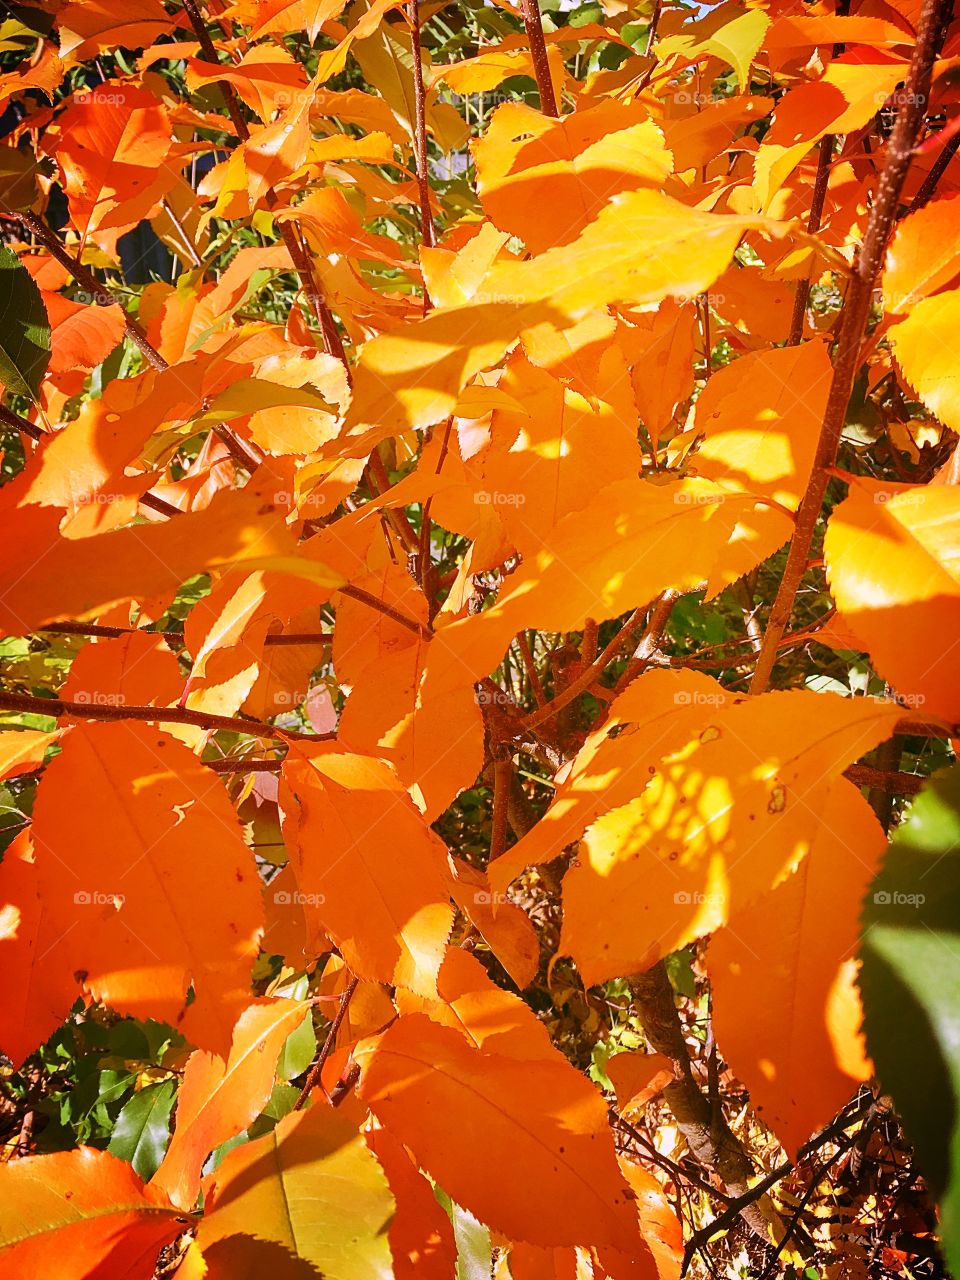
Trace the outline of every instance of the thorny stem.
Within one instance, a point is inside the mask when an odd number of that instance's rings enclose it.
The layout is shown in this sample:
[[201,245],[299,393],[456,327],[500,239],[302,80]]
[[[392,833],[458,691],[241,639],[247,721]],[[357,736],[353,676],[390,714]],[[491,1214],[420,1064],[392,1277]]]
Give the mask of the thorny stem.
[[810,481],[799,507],[785,570],[769,619],[750,691],[757,694],[767,690],[777,656],[779,643],[788,626],[798,590],[803,579],[830,476],[829,471],[835,461],[849,401],[860,362],[860,349],[866,331],[874,286],[895,221],[899,201],[927,103],[942,14],[953,0],[924,0],[917,32],[917,41],[863,243],[854,266],[841,321],[836,362]]

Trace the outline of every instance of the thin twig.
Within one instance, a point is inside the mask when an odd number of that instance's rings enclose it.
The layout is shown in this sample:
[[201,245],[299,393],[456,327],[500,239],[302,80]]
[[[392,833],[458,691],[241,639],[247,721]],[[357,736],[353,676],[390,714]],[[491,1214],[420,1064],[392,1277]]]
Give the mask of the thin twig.
[[[419,0],[408,0],[408,17],[411,30],[415,110],[414,131],[414,148],[421,220],[421,238],[425,247],[433,247],[437,240],[431,211],[425,112],[425,97],[422,62]],[[424,315],[430,310],[431,303],[427,289],[424,283]]]
[[797,594],[805,571],[838,447],[854,382],[860,365],[860,350],[867,326],[875,283],[894,224],[901,194],[927,104],[942,12],[953,0],[924,0],[917,32],[917,41],[893,131],[888,144],[886,160],[861,249],[855,262],[842,314],[836,363],[810,480],[799,508],[787,563],[771,612],[750,691],[758,694],[768,688],[780,641],[789,624]]
[[367,605],[412,631],[424,640],[430,639],[432,633],[429,627],[395,609],[367,591],[350,584],[346,584],[338,588],[339,594],[349,597]]
[[121,310],[127,335],[151,365],[160,372],[170,366],[162,355],[154,348],[136,319],[127,312],[119,298],[97,280],[93,273],[66,249],[56,234],[36,215],[31,212],[13,212],[5,212],[3,216],[18,222],[41,242],[55,260],[69,272],[89,295],[92,302],[100,306],[118,306]]
[[295,1110],[302,1109],[321,1076],[323,1068],[335,1045],[337,1034],[349,1008],[350,1003],[359,984],[359,977],[354,976],[351,980],[341,996],[340,1005],[330,1027],[322,1047],[310,1069],[305,1083],[295,1105]]
[[[325,351],[343,362],[349,380],[350,375],[342,340],[322,289],[313,270],[308,249],[299,223],[278,220],[279,232],[304,289],[320,328]],[[219,66],[219,58],[200,9],[195,0],[183,0],[183,6],[196,36],[205,61]],[[250,132],[234,87],[226,80],[217,81],[239,142],[249,142]],[[263,197],[268,208],[274,209],[279,201],[271,186]]]
[[550,719],[588,689],[597,677],[630,641],[637,630],[645,614],[645,609],[638,609],[633,613],[625,624],[613,637],[594,661],[558,695],[527,717],[524,722],[526,728],[534,728]]
[[171,707],[142,706],[60,699],[0,692],[0,710],[21,714],[37,714],[56,717],[67,715],[80,719],[103,721],[137,720],[147,722],[188,724],[211,730],[223,729],[284,740],[288,738],[321,741],[334,739],[336,734],[308,734],[281,728],[248,718],[214,715],[179,706]]

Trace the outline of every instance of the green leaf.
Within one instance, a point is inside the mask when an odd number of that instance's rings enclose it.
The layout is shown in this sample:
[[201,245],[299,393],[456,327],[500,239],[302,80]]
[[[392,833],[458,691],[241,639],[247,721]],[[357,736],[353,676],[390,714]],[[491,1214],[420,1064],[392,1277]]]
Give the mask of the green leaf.
[[451,1220],[457,1251],[456,1280],[487,1280],[491,1273],[493,1264],[493,1250],[491,1233],[487,1227],[481,1223],[467,1210],[458,1205],[440,1187],[434,1186],[434,1195]]
[[121,1110],[108,1147],[109,1152],[129,1162],[144,1181],[151,1179],[163,1159],[170,1137],[170,1118],[176,1094],[175,1080],[170,1079],[146,1087],[132,1097]]
[[51,330],[39,289],[14,252],[4,246],[0,251],[0,379],[9,391],[36,400],[40,383],[49,362],[51,343]]
[[949,1270],[960,1273],[960,922],[960,765],[955,765],[932,780],[919,795],[892,839],[883,868],[869,891],[865,906],[860,983],[864,1004],[864,1020],[868,1049],[876,1064],[882,1085],[892,1096],[908,1137],[915,1145],[918,1163],[940,1204],[944,1247]]

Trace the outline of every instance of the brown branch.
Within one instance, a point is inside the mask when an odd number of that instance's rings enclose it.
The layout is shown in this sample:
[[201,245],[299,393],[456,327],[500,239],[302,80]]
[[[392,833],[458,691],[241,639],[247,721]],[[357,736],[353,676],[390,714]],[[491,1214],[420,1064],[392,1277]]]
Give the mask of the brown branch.
[[45,435],[50,434],[37,425],[13,411],[4,406],[0,406],[0,422],[37,441],[41,440]]
[[275,760],[226,760],[208,761],[202,762],[215,773],[222,774],[227,774],[257,772],[278,772],[282,767],[283,761],[279,759]]
[[547,703],[541,680],[536,669],[534,658],[526,632],[520,631],[517,636],[517,645],[526,673],[532,696],[538,708],[542,707]]
[[[176,631],[149,631],[138,628],[64,621],[37,628],[37,634],[44,633],[106,638],[120,638],[132,634],[142,634],[183,641],[183,633]],[[285,633],[267,634],[264,641],[265,645],[288,646],[330,642],[333,632],[318,632],[316,633]]]
[[887,796],[901,795],[910,796],[917,795],[927,780],[924,776],[855,763],[844,770],[844,776],[858,786],[866,786]]
[[[421,221],[421,235],[423,244],[427,247],[433,247],[436,242],[435,229],[431,210],[425,113],[425,95],[422,64],[419,0],[408,0],[408,18],[411,29],[415,109],[414,132],[414,149]],[[424,315],[428,312],[432,304],[424,282]]]
[[509,747],[504,744],[498,744],[493,753],[493,810],[489,857],[491,863],[506,850],[508,818],[511,805],[511,795],[513,780],[513,763]]
[[781,640],[789,624],[797,592],[804,576],[829,479],[829,470],[834,464],[854,383],[860,364],[860,348],[866,332],[875,281],[894,225],[901,194],[927,104],[942,12],[953,0],[924,0],[917,32],[916,44],[897,117],[888,145],[886,160],[860,252],[855,262],[843,310],[834,372],[810,480],[799,508],[787,563],[771,612],[750,690],[760,694],[768,687]]
[[[4,423],[38,442],[51,434],[25,418],[4,406],[0,406],[0,423]],[[179,509],[153,493],[147,492],[139,498],[140,504],[168,517],[181,513]]]
[[169,364],[152,345],[138,322],[127,312],[119,298],[97,280],[93,273],[66,249],[56,234],[37,215],[29,212],[5,212],[4,216],[19,223],[36,237],[50,253],[77,281],[88,294],[95,305],[120,307],[127,335],[151,365],[159,371],[167,369]]
[[353,977],[341,996],[340,1005],[330,1027],[322,1047],[310,1069],[305,1083],[295,1105],[295,1110],[302,1109],[321,1076],[323,1068],[335,1045],[337,1034],[347,1013],[351,1001],[359,983],[359,977]]
[[633,657],[618,681],[614,691],[618,693],[645,670],[657,652],[674,605],[680,597],[680,593],[671,589],[661,594],[655,602],[651,611],[646,628]]
[[[834,135],[827,135],[821,141],[818,159],[818,165],[807,223],[807,234],[813,237],[820,228],[830,174],[830,166],[836,142]],[[798,283],[787,346],[797,345],[802,340],[804,320],[811,287],[811,280],[809,275]],[[838,17],[849,13],[849,0],[838,0],[835,11]],[[842,55],[845,49],[845,43],[838,42],[833,45],[832,56],[835,60]]]
[[[421,551],[421,542],[402,509],[383,508],[383,516],[393,529],[408,552],[419,555]],[[385,464],[376,445],[369,456],[365,470],[365,477],[371,489],[378,497],[387,493],[392,486]]]
[[939,182],[960,147],[960,130],[946,142],[917,191],[910,206],[910,212],[915,212],[927,204],[934,193]]
[[430,639],[432,633],[428,627],[416,620],[409,617],[361,588],[347,584],[337,588],[340,594],[356,600],[369,606],[401,625],[412,631],[424,640]]
[[555,119],[559,114],[549,67],[549,62],[543,32],[538,0],[521,0],[521,12],[532,58],[542,113]]
[[644,616],[645,610],[638,608],[608,643],[595,660],[557,696],[524,719],[524,726],[529,729],[537,727],[550,719],[588,689],[605,668],[631,640]]
[[135,720],[148,722],[188,724],[211,730],[224,729],[283,740],[288,738],[315,741],[334,740],[335,734],[309,734],[283,729],[249,718],[220,716],[177,706],[171,707],[140,706],[61,699],[0,692],[0,711],[8,711],[20,714],[38,714],[57,717],[68,715],[80,719],[103,721]]
[[[728,1190],[736,1197],[742,1197],[752,1190],[750,1184],[756,1171],[742,1144],[729,1127],[722,1113],[717,1114],[695,1080],[672,989],[664,964],[661,960],[646,973],[631,981],[633,998],[645,1036],[654,1049],[668,1058],[674,1067],[676,1079],[665,1086],[662,1094],[691,1150],[701,1164],[713,1169]],[[772,1205],[758,1205],[754,1196],[736,1211],[760,1238],[766,1239],[769,1224],[780,1225]]]
[[[342,340],[322,289],[315,275],[300,224],[280,221],[278,225],[281,237],[311,305],[321,331],[325,351],[343,362],[349,380],[349,370]],[[196,36],[205,61],[220,66],[219,59],[199,6],[195,0],[183,0],[183,6]],[[227,80],[217,82],[223,96],[233,127],[241,144],[249,141],[250,133],[234,88]],[[267,190],[264,198],[268,208],[274,209],[278,202],[272,187]]]
[[[120,307],[126,334],[153,368],[162,373],[171,366],[153,346],[137,320],[127,312],[120,299],[96,279],[92,272],[66,249],[56,234],[35,214],[28,212],[10,212],[3,215],[18,222],[32,233],[50,253],[77,281],[88,294],[95,305]],[[235,460],[252,473],[260,463],[226,426],[220,425],[212,429],[228,448]],[[169,504],[158,506],[162,499],[153,498],[144,504],[169,515]]]
[[[765,1176],[741,1196],[731,1202],[722,1214],[695,1232],[686,1243],[681,1271],[681,1276],[685,1275],[694,1256],[713,1236],[733,1226],[740,1215],[749,1204],[758,1200],[772,1187],[793,1171],[796,1166],[792,1160],[786,1160]],[[820,1149],[823,1145],[843,1135],[848,1128],[859,1120],[864,1113],[866,1100],[873,1100],[868,1092],[855,1099],[852,1112],[849,1106],[844,1109],[840,1116],[801,1147],[798,1152],[798,1161]]]
[[[819,152],[818,166],[808,216],[807,233],[814,236],[820,227],[830,173],[830,166],[834,152],[835,140],[834,135],[827,135],[821,140]],[[804,321],[811,288],[811,276],[805,276],[798,284],[796,291],[789,335],[786,345],[791,346],[799,344],[803,336]]]

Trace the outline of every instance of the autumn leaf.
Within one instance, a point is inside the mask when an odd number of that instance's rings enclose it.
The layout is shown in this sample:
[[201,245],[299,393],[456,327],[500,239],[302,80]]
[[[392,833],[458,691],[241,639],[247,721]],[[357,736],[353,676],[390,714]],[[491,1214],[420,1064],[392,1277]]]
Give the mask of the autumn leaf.
[[278,1058],[287,1038],[296,1031],[310,1011],[306,1003],[285,998],[252,1003],[238,1017],[226,1061],[215,1053],[197,1049],[190,1057],[178,1093],[176,1127],[171,1144],[152,1184],[165,1190],[172,1202],[187,1210],[192,1208],[200,1188],[200,1171],[212,1149],[243,1131],[262,1112],[274,1087]]
[[[379,1037],[356,1050],[361,1066],[361,1095],[383,1125],[411,1148],[419,1162],[463,1205],[504,1234],[536,1244],[606,1243],[629,1250],[638,1247],[636,1230],[629,1222],[631,1201],[616,1162],[604,1104],[595,1089],[557,1054],[519,1059],[472,1048],[456,1030],[438,1025],[422,1014],[409,1014]],[[538,1099],[537,1112],[531,1115],[525,1104],[531,1090]],[[448,1139],[451,1128],[462,1135],[462,1145],[452,1146]]]
[[[119,1010],[180,1025],[188,1039],[225,1052],[236,1017],[248,1001],[251,964],[256,954],[261,918],[255,868],[222,785],[180,743],[150,727],[131,723],[84,724],[72,729],[56,759],[47,770],[37,799],[32,830],[36,853],[38,889],[52,928],[61,935],[42,962],[58,971],[81,974],[85,991]],[[194,1003],[184,1008],[190,982],[196,987]],[[204,849],[199,862],[192,851]]]
[[[390,1274],[390,1250],[387,1235],[395,1206],[385,1175],[354,1125],[335,1109],[321,1103],[282,1119],[273,1131],[230,1152],[205,1183],[205,1213],[196,1237],[197,1249],[215,1265],[213,1274],[251,1280],[259,1274],[258,1259],[272,1258],[281,1275],[290,1277],[319,1273],[334,1280],[367,1280],[369,1276]],[[223,1269],[219,1246],[235,1244],[241,1235],[252,1247],[227,1254],[232,1269]],[[277,1247],[274,1251],[254,1248],[256,1241]],[[293,1268],[293,1259],[310,1265]]]
[[[360,976],[431,993],[436,991],[436,978],[453,921],[449,902],[450,878],[444,845],[430,829],[387,764],[375,758],[347,753],[334,747],[298,747],[290,751],[283,768],[283,782],[287,790],[283,802],[290,828],[291,863],[310,919],[315,919],[340,947],[347,965]],[[396,858],[395,849],[403,849],[402,860]]]
[[885,846],[884,833],[868,805],[851,784],[840,779],[828,795],[821,827],[802,863],[790,877],[733,919],[711,939],[709,954],[716,1032],[726,1060],[750,1089],[752,1105],[792,1154],[839,1110],[860,1082],[870,1079],[871,1066],[864,1053],[861,1032],[862,1011],[854,982],[861,901]]
[[83,1146],[75,1150],[8,1162],[0,1167],[3,1209],[0,1213],[0,1259],[10,1274],[29,1275],[61,1272],[65,1256],[74,1275],[88,1277],[124,1276],[132,1280],[150,1280],[155,1255],[182,1232],[183,1217],[159,1189],[144,1185],[128,1163],[108,1153]]
[[960,600],[955,551],[960,505],[955,486],[911,487],[856,480],[851,486],[847,499],[832,513],[823,547],[830,586],[842,618],[907,705],[921,716],[942,716],[952,722],[960,720],[960,699],[952,667],[939,638],[951,634],[960,615]]

